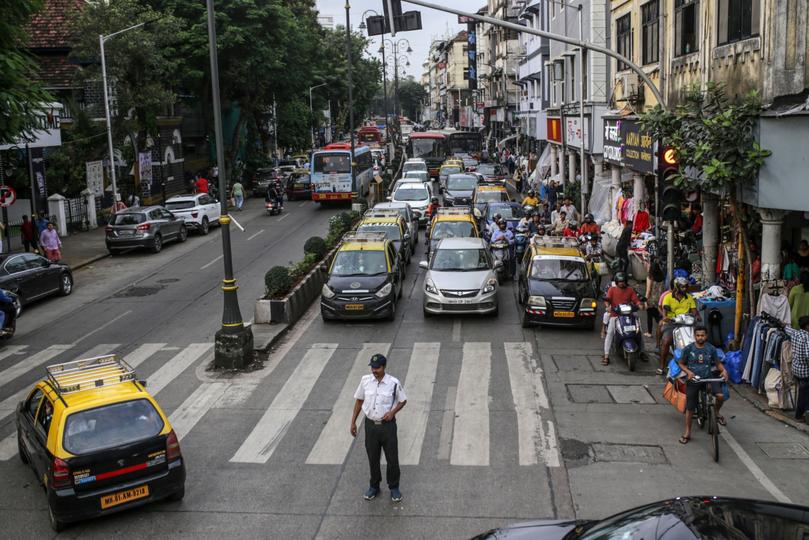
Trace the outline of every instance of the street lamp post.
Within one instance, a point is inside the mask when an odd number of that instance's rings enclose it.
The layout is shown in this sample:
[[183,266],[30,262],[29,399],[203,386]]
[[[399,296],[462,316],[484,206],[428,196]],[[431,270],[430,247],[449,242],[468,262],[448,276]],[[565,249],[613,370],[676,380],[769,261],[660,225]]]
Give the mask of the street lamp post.
[[[352,190],[357,189],[356,180],[355,146],[354,123],[353,98],[353,77],[352,54],[351,26],[350,23],[350,7],[349,0],[346,0],[345,4],[346,24],[346,46],[347,68],[348,97],[349,115],[349,128],[350,138],[351,160]],[[363,195],[358,189],[357,193],[358,197],[362,197]]]
[[238,288],[234,277],[229,228],[231,219],[228,213],[227,200],[227,169],[225,165],[218,64],[215,21],[213,0],[206,0],[210,58],[213,112],[217,161],[219,172],[219,185],[221,213],[220,219],[224,265],[224,276],[222,287],[224,302],[221,328],[216,332],[215,341],[214,366],[222,368],[233,369],[245,368],[252,360],[253,348],[253,335],[251,329],[244,325],[239,307],[237,293]]
[[326,86],[327,83],[322,83],[317,85],[316,85],[309,88],[309,97],[310,111],[311,123],[312,123],[310,131],[311,131],[311,141],[312,149],[316,148],[315,147],[315,128],[314,124],[313,101],[312,91],[320,87]]
[[[401,109],[398,81],[399,74],[398,63],[400,59],[398,50],[403,44],[407,45],[406,53],[409,54],[413,52],[409,41],[405,38],[401,38],[400,40],[394,41],[387,39],[383,39],[383,46],[386,41],[390,45],[393,50],[394,60],[394,111],[395,121],[398,126]],[[403,54],[403,58],[407,58]]]
[[[388,109],[387,72],[385,50],[385,40],[384,35],[380,38],[381,44],[378,51],[381,55],[382,59],[383,89],[383,102],[385,121],[386,140],[390,142],[390,133]],[[367,27],[365,23],[366,14],[371,13],[376,16],[380,14],[374,10],[365,10],[361,16],[361,21],[358,27],[364,31]]]

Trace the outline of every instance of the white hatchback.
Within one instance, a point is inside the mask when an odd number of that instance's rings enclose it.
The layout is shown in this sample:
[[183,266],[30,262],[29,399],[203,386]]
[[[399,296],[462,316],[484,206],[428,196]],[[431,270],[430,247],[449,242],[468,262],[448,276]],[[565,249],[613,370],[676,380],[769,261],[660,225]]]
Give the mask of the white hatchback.
[[427,219],[427,208],[429,207],[432,196],[431,184],[427,183],[408,181],[401,181],[396,185],[390,200],[393,202],[409,204],[421,223],[426,223]]
[[170,198],[166,201],[165,207],[170,211],[178,218],[184,220],[188,228],[197,230],[204,235],[208,234],[211,225],[218,224],[221,213],[220,203],[215,199],[206,193],[199,193],[195,194],[175,196]]

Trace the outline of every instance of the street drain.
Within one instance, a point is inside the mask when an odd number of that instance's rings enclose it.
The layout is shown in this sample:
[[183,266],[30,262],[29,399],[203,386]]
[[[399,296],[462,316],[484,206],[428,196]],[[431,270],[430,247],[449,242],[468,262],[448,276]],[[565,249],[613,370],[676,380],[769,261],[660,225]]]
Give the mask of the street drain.
[[577,467],[587,465],[592,461],[591,454],[591,445],[581,441],[573,439],[560,438],[560,449],[565,462],[568,467]]
[[636,463],[659,464],[667,464],[668,461],[661,447],[650,445],[634,445],[599,443],[593,443],[593,449],[595,456],[595,461],[600,462],[619,462]]
[[167,278],[158,280],[157,279],[157,283],[165,284],[172,283],[180,281],[180,279],[178,278]]
[[154,295],[164,288],[163,286],[134,286],[125,289],[113,295],[114,298],[145,297]]

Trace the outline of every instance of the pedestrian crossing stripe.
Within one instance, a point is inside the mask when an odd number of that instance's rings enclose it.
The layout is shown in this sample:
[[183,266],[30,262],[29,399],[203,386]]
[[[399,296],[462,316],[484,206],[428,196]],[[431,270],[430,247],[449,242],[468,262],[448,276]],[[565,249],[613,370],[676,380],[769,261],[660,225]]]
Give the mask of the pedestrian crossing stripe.
[[[489,391],[493,362],[506,366],[516,420],[519,465],[560,467],[561,459],[541,369],[530,342],[503,343],[501,350],[494,354],[491,342],[468,342],[463,344],[460,372],[443,415],[431,414],[442,343],[417,342],[412,345],[404,383],[408,396],[408,405],[397,417],[400,465],[418,465],[428,459],[424,445],[430,421],[442,423],[442,442],[438,451],[453,466],[484,467],[490,464]],[[271,459],[286,435],[294,426],[298,414],[339,347],[339,343],[317,343],[309,346],[262,416],[249,430],[229,460],[234,463],[265,464]],[[347,458],[354,440],[348,430],[355,399],[353,395],[360,378],[368,372],[368,360],[373,353],[388,354],[392,343],[365,343],[356,353],[326,422],[305,458],[306,465],[342,465]],[[238,409],[262,388],[262,378],[248,375],[224,380],[208,379],[199,382],[168,417],[180,440],[188,436],[197,426],[204,425],[206,415],[212,408]],[[209,358],[213,343],[193,343],[168,352],[165,343],[144,343],[123,356],[132,367],[138,367],[158,355],[166,358],[147,379],[147,390],[157,397],[181,375]],[[33,369],[68,356],[79,358],[115,352],[121,344],[101,344],[76,356],[72,345],[54,345],[37,352],[0,372],[0,385],[11,383]],[[0,401],[0,425],[11,416],[30,390],[31,384]],[[0,440],[0,461],[11,459],[17,452],[16,431]],[[19,346],[11,355],[21,352],[25,346]],[[0,357],[7,351],[0,348]]]

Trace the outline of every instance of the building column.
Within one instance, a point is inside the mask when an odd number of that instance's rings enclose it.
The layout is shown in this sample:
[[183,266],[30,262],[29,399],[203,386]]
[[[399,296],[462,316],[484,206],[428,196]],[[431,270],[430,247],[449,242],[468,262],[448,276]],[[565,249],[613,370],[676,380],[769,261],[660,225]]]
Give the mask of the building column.
[[569,150],[568,153],[568,181],[572,184],[574,184],[576,180],[576,172],[578,157],[577,153]]
[[559,177],[561,185],[564,186],[566,182],[565,169],[566,171],[565,157],[565,153],[563,149],[559,147],[558,155],[559,173]]
[[551,144],[550,153],[550,170],[551,178],[555,178],[558,173],[558,150],[557,145]]
[[634,207],[637,212],[638,207],[637,203],[646,199],[644,178],[642,174],[635,173],[633,176],[633,199],[635,202]]
[[611,174],[610,197],[610,220],[618,220],[619,216],[616,207],[617,195],[621,188],[621,167],[615,164],[611,164]]
[[781,237],[783,221],[786,211],[763,208],[757,208],[761,218],[762,230],[762,240],[760,248],[761,260],[761,275],[762,279],[780,279],[781,275]]
[[702,258],[703,274],[703,285],[713,285],[716,281],[716,267],[719,245],[719,202],[717,196],[709,193],[703,193],[702,201],[703,203],[703,254]]

